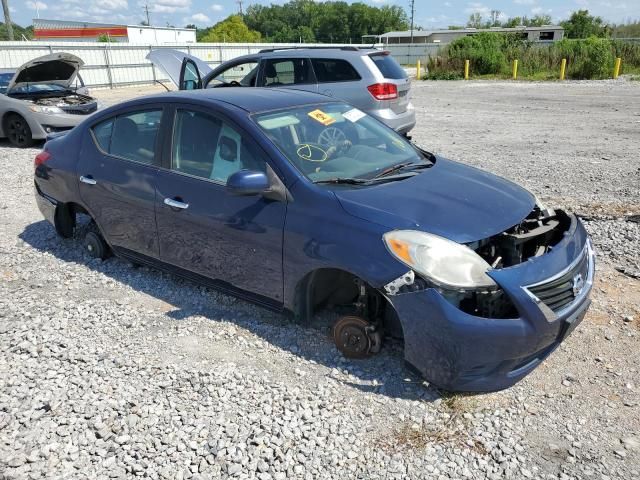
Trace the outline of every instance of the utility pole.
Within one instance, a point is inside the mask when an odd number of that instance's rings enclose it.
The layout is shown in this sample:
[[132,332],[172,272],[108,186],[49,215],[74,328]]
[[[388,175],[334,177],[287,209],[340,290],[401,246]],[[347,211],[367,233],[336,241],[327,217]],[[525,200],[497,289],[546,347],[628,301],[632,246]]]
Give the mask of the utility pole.
[[411,24],[410,31],[410,39],[411,37],[410,43],[413,44],[414,42],[414,25],[415,5],[415,0],[410,0],[410,7],[411,11],[410,20]]
[[9,41],[13,41],[14,37],[12,23],[10,16],[10,11],[9,9],[8,0],[2,0],[2,2],[4,14],[5,23],[7,31]]
[[145,3],[144,8],[143,8],[145,12],[146,16],[147,26],[150,26],[150,17],[148,4]]
[[243,0],[236,0],[237,5],[238,3],[239,9],[239,15],[242,16],[243,16]]

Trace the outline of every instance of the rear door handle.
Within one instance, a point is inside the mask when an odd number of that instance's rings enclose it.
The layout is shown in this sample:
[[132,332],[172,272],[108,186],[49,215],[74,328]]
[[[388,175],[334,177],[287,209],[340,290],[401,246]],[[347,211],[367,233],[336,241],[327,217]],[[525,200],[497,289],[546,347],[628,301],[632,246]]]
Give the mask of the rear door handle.
[[98,182],[90,176],[80,176],[80,181],[89,185],[94,185]]
[[190,204],[182,202],[173,198],[165,198],[164,201],[165,204],[173,208],[182,209],[186,209],[190,206],[188,205]]

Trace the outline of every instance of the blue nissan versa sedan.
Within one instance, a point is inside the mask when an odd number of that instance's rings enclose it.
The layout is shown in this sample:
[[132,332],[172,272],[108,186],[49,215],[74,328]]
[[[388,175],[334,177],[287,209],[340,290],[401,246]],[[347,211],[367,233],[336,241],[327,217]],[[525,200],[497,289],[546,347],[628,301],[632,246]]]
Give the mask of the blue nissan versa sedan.
[[255,88],[251,89],[212,89],[164,94],[136,99],[98,112],[68,133],[53,135],[35,160],[35,191],[40,210],[63,238],[73,236],[77,214],[88,214],[92,220],[84,245],[94,257],[104,258],[111,252],[130,261],[172,272],[273,309],[290,311],[303,323],[321,308],[331,307],[341,315],[331,328],[337,348],[349,357],[365,357],[379,352],[384,335],[403,337],[405,360],[433,384],[452,391],[488,391],[508,388],[538,366],[581,322],[589,305],[594,272],[594,255],[584,225],[573,215],[543,207],[531,193],[506,180],[423,151],[375,119],[350,105],[313,93],[292,90]]

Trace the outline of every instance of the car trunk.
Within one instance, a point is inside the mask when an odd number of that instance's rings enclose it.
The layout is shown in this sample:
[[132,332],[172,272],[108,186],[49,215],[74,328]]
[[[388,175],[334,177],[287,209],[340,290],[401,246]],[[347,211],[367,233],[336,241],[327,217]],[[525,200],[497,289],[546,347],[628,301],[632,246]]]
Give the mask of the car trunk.
[[403,113],[407,110],[409,102],[411,83],[405,71],[387,51],[382,51],[369,54],[369,56],[378,70],[384,77],[384,82],[395,85],[397,89],[397,98],[383,101],[383,106],[391,109],[397,114]]

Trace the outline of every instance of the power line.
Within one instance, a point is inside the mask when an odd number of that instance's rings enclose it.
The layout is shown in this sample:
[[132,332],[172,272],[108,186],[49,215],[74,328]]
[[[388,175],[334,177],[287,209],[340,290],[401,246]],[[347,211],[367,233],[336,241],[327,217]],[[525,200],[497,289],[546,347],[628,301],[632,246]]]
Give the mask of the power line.
[[411,38],[410,43],[413,44],[414,40],[414,25],[415,5],[415,0],[410,0],[411,22],[410,32]]
[[8,2],[7,0],[2,0],[2,4],[4,13],[5,23],[9,40],[12,41],[14,40],[13,26],[12,23],[10,16],[10,11],[9,7]]
[[150,26],[150,17],[148,4],[145,3],[143,10],[145,11],[146,17],[147,26]]

